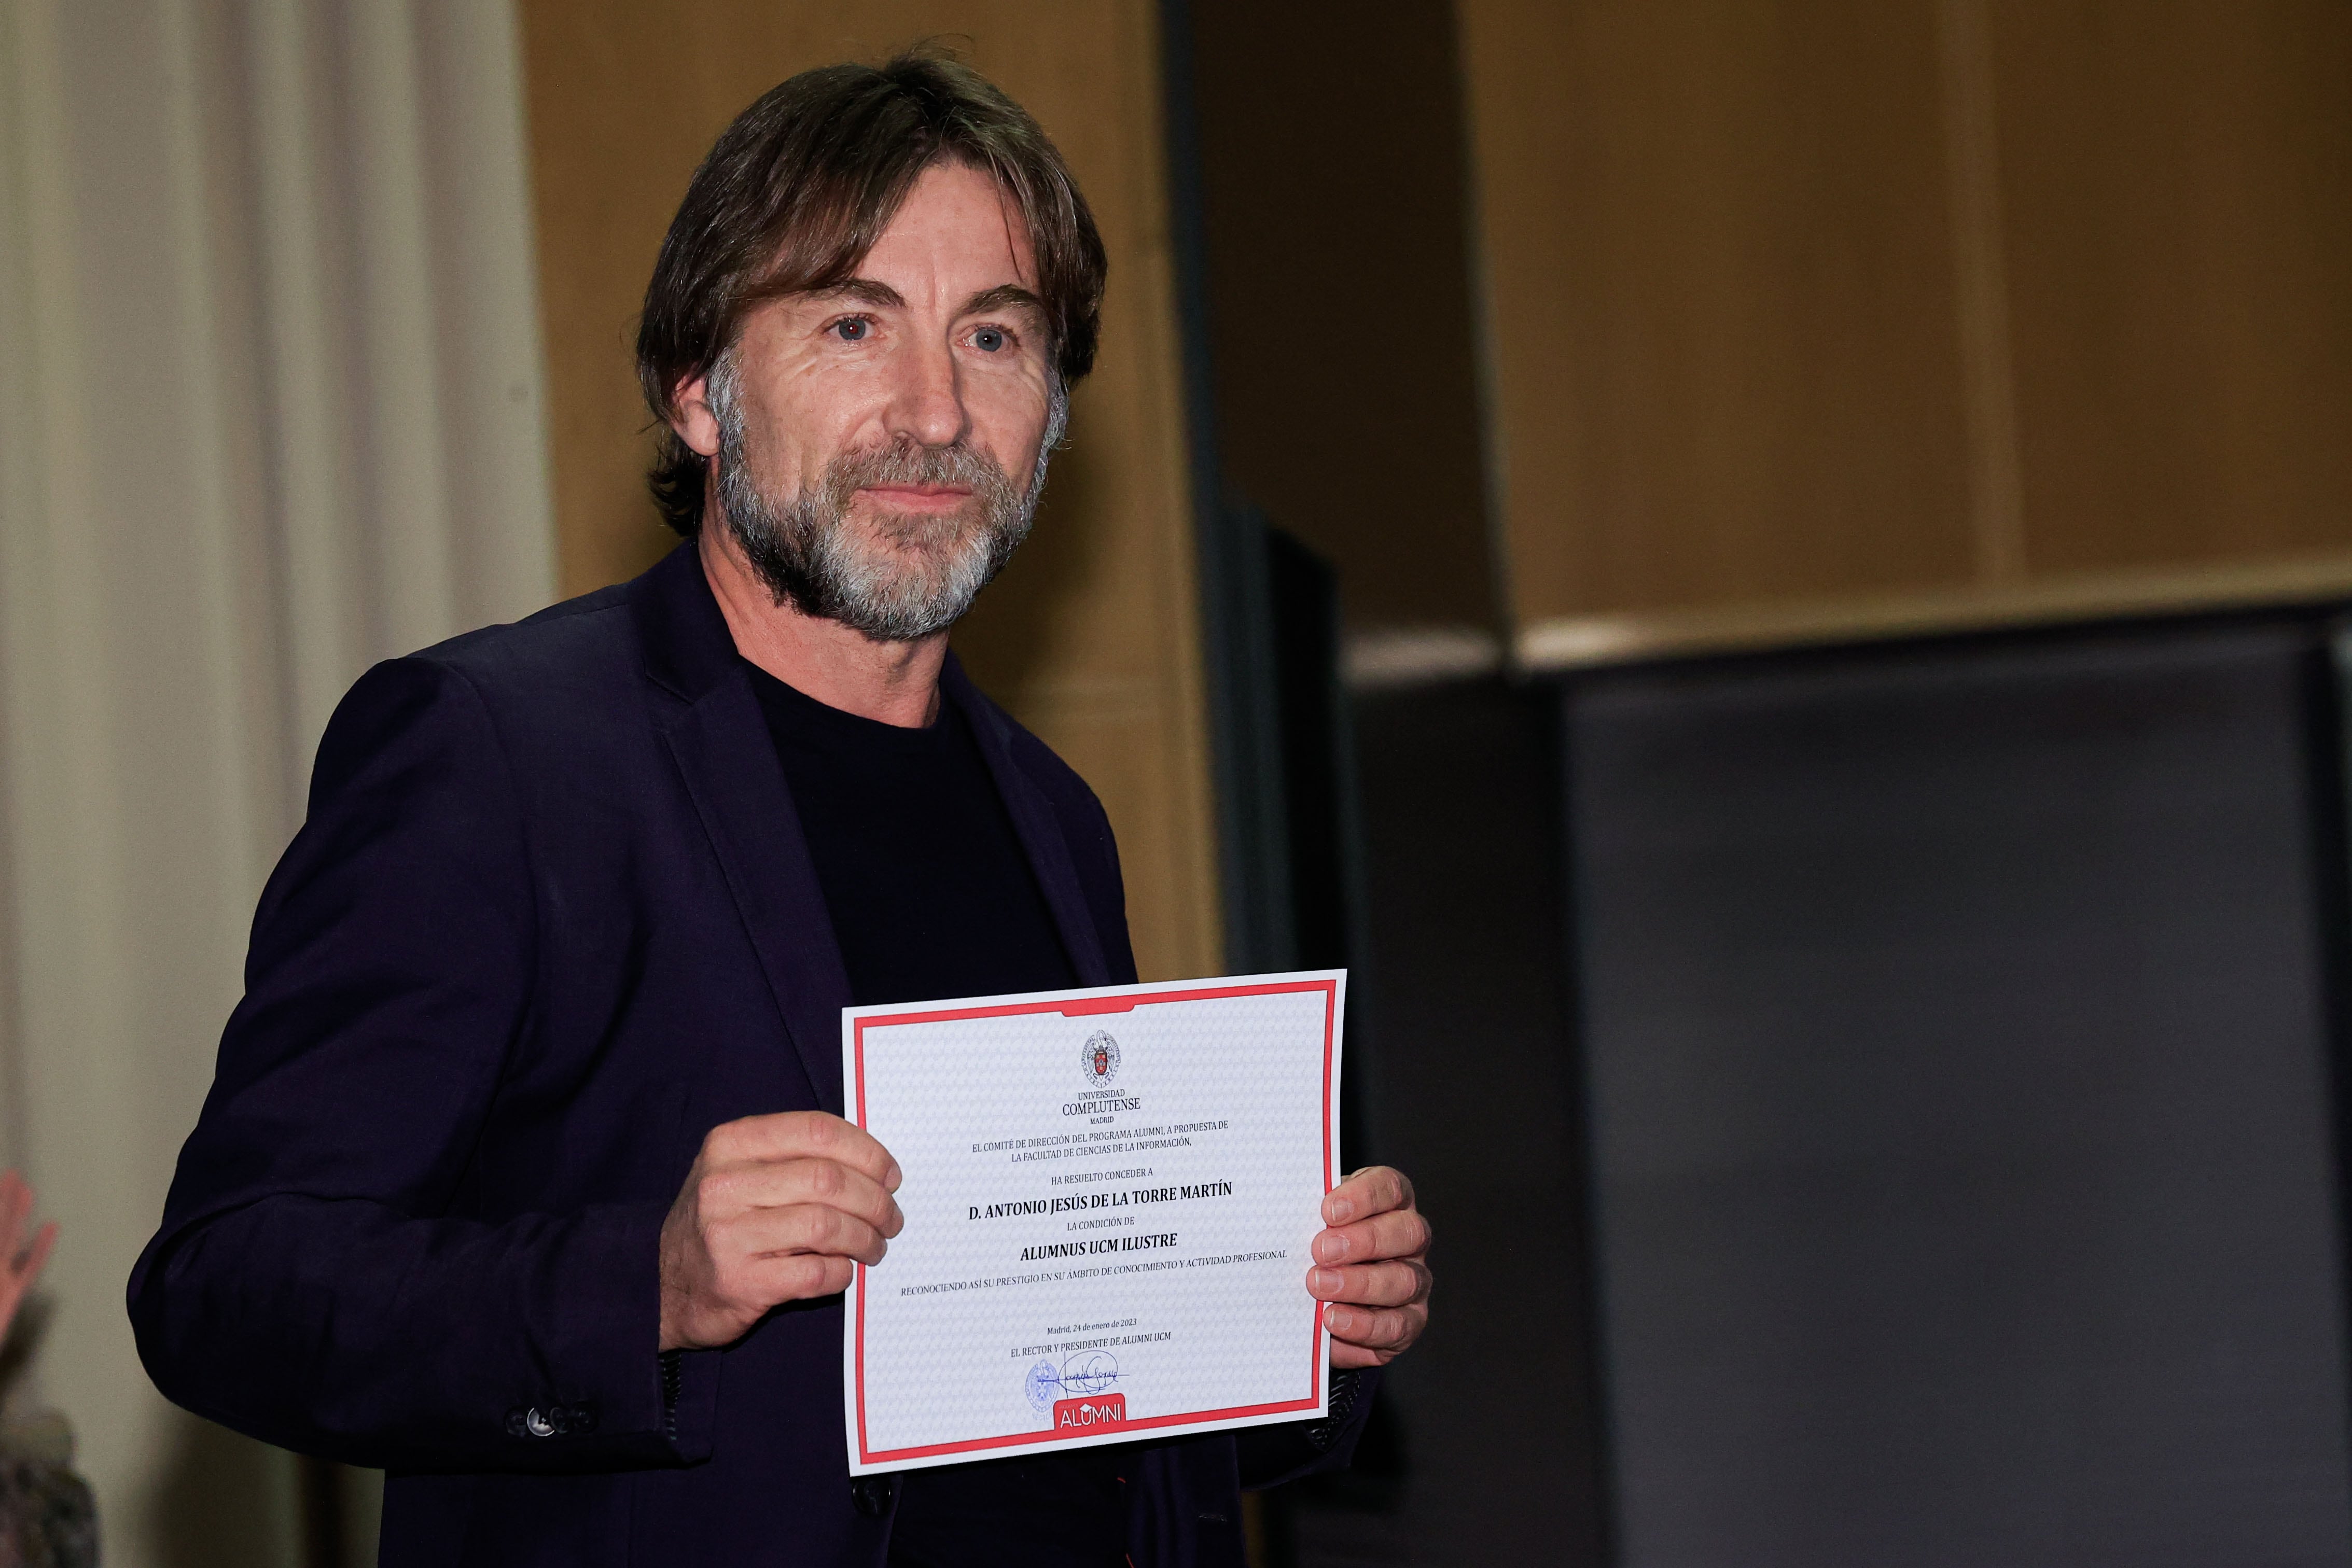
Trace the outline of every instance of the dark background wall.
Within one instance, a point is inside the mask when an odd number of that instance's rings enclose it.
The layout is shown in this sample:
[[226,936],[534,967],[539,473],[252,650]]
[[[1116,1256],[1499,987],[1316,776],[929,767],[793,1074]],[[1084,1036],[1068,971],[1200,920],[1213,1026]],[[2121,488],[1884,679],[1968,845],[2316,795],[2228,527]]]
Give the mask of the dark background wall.
[[1352,1480],[1276,1496],[1277,1560],[1323,1564],[1527,1561],[1624,1565],[2348,1563],[2352,1549],[2338,1094],[2346,938],[2338,687],[2328,612],[2140,622],[1360,694],[1351,708],[1369,915],[1357,955],[1368,1155],[1410,1170],[1442,1236],[1432,1332],[1392,1375],[1387,1431]]
[[2332,1098],[2341,878],[2324,630],[2294,621],[2255,627],[2184,624],[1592,677],[1562,693],[1601,1330],[1620,1562],[1630,1565],[2334,1563],[2352,1560],[2352,1484]]
[[1375,0],[1349,8],[1343,26],[1319,7],[1192,0],[1189,10],[1219,451],[1229,486],[1337,566],[1347,582],[1349,613],[1359,627],[1497,624],[1482,454],[1464,120],[1451,6],[1425,0]]
[[1188,44],[1203,286],[1197,313],[1223,486],[1329,563],[1339,610],[1272,588],[1261,607],[1279,680],[1349,678],[1337,705],[1286,706],[1280,899],[1358,978],[1351,1047],[1363,1154],[1411,1171],[1440,1235],[1433,1329],[1396,1370],[1357,1474],[1268,1500],[1267,1558],[1298,1563],[2352,1563],[2352,1471],[2336,1080],[2347,927],[2332,616],[2351,585],[2352,12],[2335,0],[1390,3],[1349,16],[1190,0],[1169,13]]

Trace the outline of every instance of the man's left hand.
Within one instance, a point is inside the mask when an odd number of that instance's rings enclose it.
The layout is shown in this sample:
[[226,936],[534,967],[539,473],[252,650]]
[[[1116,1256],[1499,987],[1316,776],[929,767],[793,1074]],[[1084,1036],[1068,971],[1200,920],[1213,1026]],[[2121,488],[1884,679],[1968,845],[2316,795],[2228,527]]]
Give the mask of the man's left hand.
[[1336,1370],[1384,1365],[1413,1343],[1426,1324],[1432,1275],[1426,1260],[1431,1228],[1415,1208],[1412,1184],[1402,1174],[1390,1167],[1374,1166],[1357,1172],[1326,1196],[1321,1210],[1326,1226],[1311,1245],[1317,1266],[1307,1271],[1309,1294],[1326,1302],[1325,1322],[1332,1335],[1331,1364]]

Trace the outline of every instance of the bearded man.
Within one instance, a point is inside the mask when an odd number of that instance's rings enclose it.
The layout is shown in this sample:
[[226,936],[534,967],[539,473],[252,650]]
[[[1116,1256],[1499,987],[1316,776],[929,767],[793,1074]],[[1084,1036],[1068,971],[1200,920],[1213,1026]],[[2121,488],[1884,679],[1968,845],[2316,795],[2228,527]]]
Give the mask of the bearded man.
[[843,1119],[837,1018],[843,1006],[1133,981],[1111,830],[1087,786],[963,678],[947,632],[1028,529],[1072,384],[1090,368],[1105,269],[1101,242],[1060,156],[1018,106],[953,61],[924,55],[795,77],[749,109],[698,172],[662,250],[642,321],[639,370],[668,438],[652,487],[687,542],[641,579],[372,670],[341,704],[320,745],[306,823],[260,900],[244,998],[225,1032],[216,1080],[130,1293],[142,1355],[160,1388],[194,1411],[274,1443],[385,1470],[384,1564],[1239,1564],[1239,1489],[1346,1460],[1381,1364],[1412,1341],[1425,1318],[1427,1232],[1396,1172],[1360,1172],[1328,1197],[1305,1289],[1327,1301],[1335,1369],[1329,1420],[851,1479],[841,1422],[841,1291],[902,1227],[890,1153]]

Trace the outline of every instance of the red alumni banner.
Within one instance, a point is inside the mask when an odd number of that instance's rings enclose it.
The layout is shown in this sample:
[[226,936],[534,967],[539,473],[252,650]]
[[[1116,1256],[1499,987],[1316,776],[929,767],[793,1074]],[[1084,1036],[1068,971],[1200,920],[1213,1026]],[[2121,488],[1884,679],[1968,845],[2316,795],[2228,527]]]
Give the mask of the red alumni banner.
[[1122,1425],[1127,1417],[1123,1394],[1112,1393],[1082,1399],[1064,1399],[1054,1403],[1052,1413],[1055,1435],[1074,1435],[1086,1429]]

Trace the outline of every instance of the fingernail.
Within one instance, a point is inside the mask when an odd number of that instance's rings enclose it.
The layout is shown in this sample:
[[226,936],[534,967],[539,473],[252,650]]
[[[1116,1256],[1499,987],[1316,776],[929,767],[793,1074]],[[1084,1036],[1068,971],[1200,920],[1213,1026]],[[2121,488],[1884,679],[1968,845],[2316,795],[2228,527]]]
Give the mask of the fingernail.
[[1345,1239],[1328,1233],[1317,1238],[1312,1246],[1313,1256],[1320,1262],[1337,1262],[1344,1258],[1346,1251]]
[[893,1159],[885,1178],[884,1184],[887,1189],[895,1192],[901,1186],[903,1179],[902,1168],[897,1161]]
[[1335,1291],[1339,1287],[1339,1277],[1337,1271],[1328,1269],[1318,1268],[1311,1271],[1309,1282],[1310,1291],[1324,1292]]

